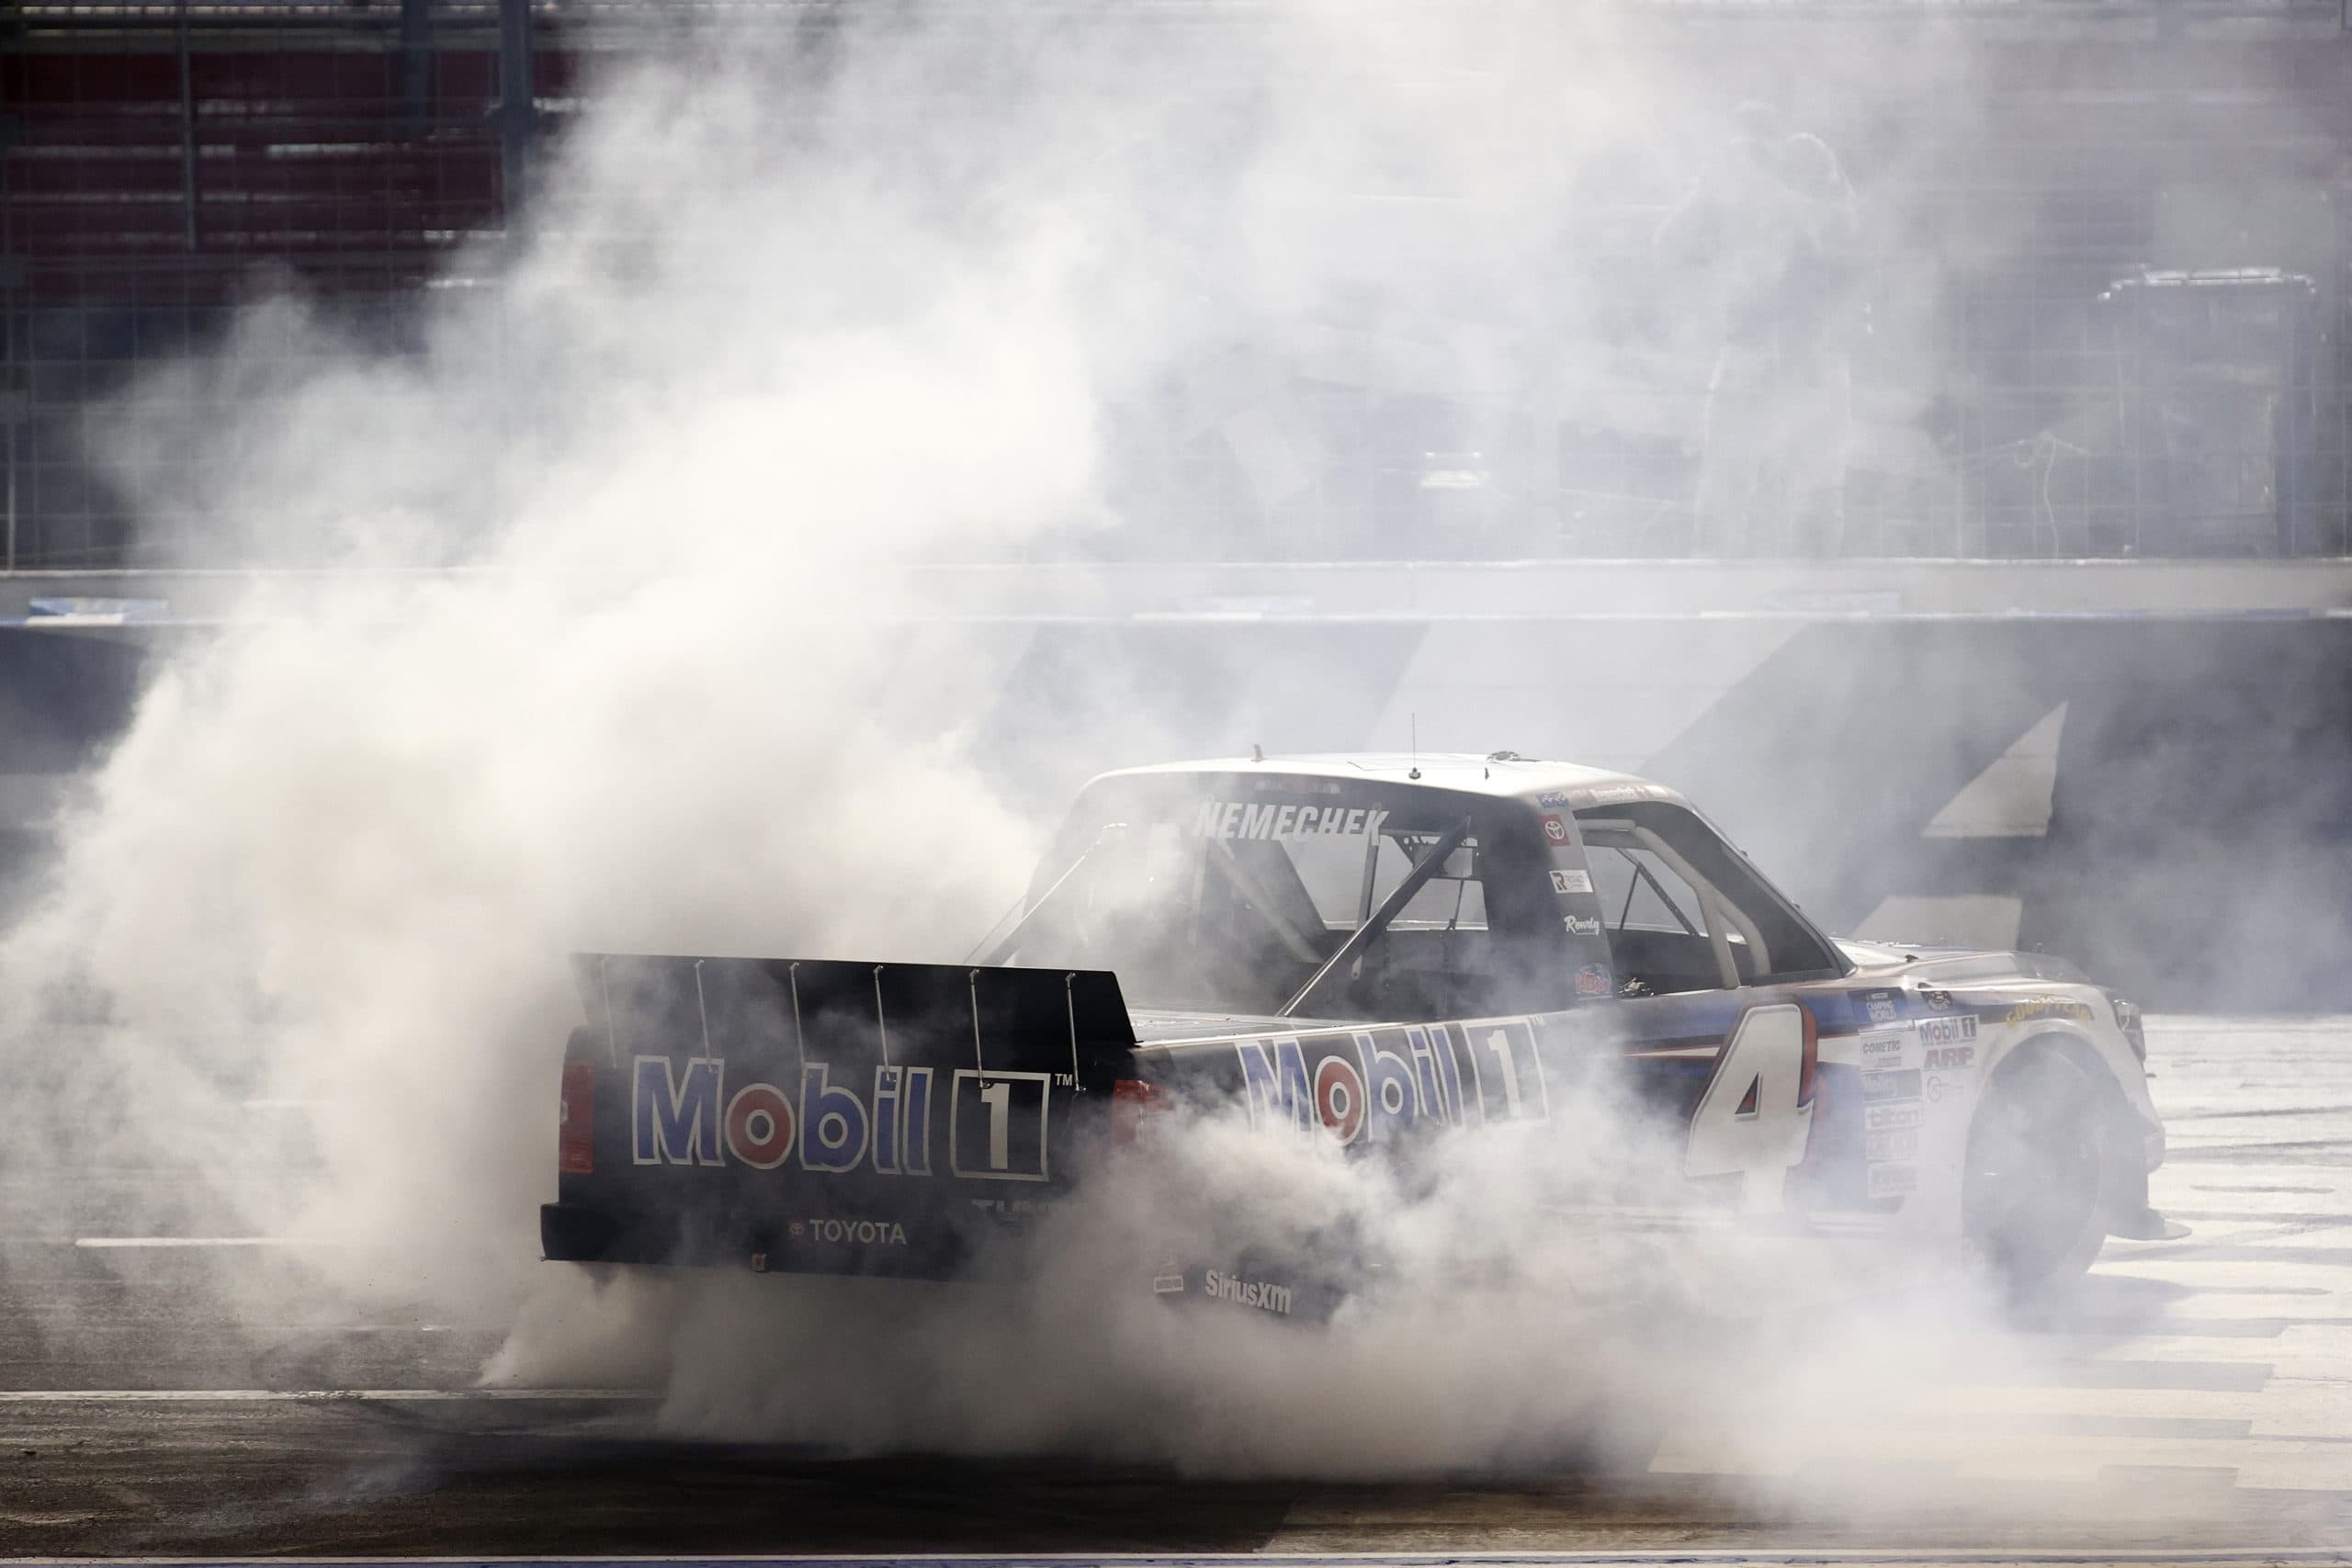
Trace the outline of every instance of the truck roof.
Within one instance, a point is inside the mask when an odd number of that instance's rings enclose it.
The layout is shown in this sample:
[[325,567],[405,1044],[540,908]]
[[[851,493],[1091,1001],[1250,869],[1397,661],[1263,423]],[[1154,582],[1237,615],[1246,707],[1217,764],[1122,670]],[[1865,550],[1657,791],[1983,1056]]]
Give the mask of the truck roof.
[[1195,773],[1378,780],[1385,784],[1522,799],[1542,807],[1580,809],[1593,806],[1652,799],[1687,805],[1677,790],[1630,774],[1498,751],[1488,755],[1460,753],[1338,753],[1227,758],[1168,762],[1118,770],[1098,776],[1102,779]]

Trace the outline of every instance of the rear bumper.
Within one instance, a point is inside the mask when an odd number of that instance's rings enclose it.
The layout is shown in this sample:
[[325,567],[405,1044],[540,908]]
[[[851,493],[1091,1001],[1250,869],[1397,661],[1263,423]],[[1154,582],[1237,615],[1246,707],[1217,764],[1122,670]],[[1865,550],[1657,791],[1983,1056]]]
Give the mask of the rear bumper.
[[619,1238],[621,1226],[610,1213],[581,1205],[556,1202],[542,1205],[540,1224],[543,1257],[552,1261],[590,1262],[607,1260]]
[[971,1251],[963,1235],[948,1228],[819,1215],[796,1219],[729,1211],[687,1214],[634,1213],[562,1201],[541,1205],[542,1254],[548,1260],[571,1263],[749,1269],[752,1271],[943,1280],[960,1273]]

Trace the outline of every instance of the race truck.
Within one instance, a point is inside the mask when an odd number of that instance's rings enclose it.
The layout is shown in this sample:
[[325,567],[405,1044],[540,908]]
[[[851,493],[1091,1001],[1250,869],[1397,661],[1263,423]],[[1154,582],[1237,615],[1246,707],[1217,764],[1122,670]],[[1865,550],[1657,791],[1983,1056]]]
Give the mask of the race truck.
[[[1579,1107],[1604,1094],[1657,1132],[1629,1191],[1775,1226],[1901,1233],[1979,1258],[2014,1286],[2038,1289],[2078,1275],[2109,1236],[2164,1237],[2146,1184],[2165,1146],[2147,1086],[2138,1010],[2055,957],[1832,940],[1674,789],[1623,774],[1496,753],[1488,756],[1249,758],[1120,770],[1084,786],[1002,933],[957,965],[597,953],[573,957],[584,1014],[562,1065],[558,1200],[542,1210],[544,1255],[558,1261],[954,1280],[1009,1225],[1053,1210],[1170,1104],[1225,1106],[1270,1136],[1332,1139],[1352,1156],[1402,1158],[1435,1137],[1569,1134]],[[1261,1258],[1250,1269],[1159,1276],[1161,1290],[1204,1290],[1286,1313],[1300,1294]]]

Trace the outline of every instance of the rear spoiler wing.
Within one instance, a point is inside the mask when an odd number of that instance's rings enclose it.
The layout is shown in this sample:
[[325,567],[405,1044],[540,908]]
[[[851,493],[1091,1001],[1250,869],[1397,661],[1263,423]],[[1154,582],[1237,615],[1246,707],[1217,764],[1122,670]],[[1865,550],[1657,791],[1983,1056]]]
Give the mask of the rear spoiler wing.
[[1106,1120],[1115,1081],[1130,1073],[1136,1037],[1115,976],[1105,971],[580,953],[572,962],[586,1020],[567,1054],[560,1201],[542,1212],[546,1255],[580,1261],[733,1263],[764,1269],[944,1278],[969,1254],[979,1228],[1003,1213],[1029,1213],[1068,1187],[1085,1122]]
[[1059,1072],[1090,1092],[1105,1092],[1136,1042],[1116,977],[1111,972],[860,962],[575,953],[571,961],[590,1033],[602,1039],[610,1066],[638,1054],[743,1058],[762,1063],[863,1060],[884,1066]]

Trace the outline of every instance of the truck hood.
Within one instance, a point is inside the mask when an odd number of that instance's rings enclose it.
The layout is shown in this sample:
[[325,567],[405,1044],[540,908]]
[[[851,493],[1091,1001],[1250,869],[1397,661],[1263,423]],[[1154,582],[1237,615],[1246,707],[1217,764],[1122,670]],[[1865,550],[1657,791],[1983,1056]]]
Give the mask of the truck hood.
[[2083,983],[2087,977],[2072,962],[2052,954],[1874,942],[1836,938],[1838,946],[1862,971],[1899,969],[1928,981],[1951,984],[2019,979]]

